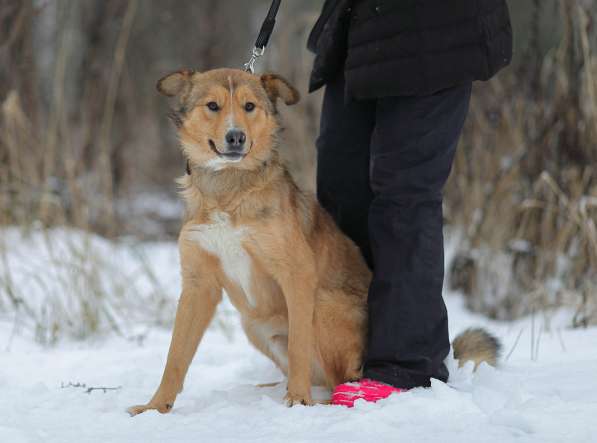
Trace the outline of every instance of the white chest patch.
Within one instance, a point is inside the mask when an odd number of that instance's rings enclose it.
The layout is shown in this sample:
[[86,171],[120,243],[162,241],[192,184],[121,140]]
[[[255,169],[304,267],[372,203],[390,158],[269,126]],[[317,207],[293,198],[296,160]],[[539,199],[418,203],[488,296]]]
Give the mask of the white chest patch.
[[220,212],[212,214],[210,224],[194,225],[190,227],[187,236],[189,240],[197,242],[202,248],[218,257],[221,263],[222,268],[227,277],[239,285],[244,292],[250,306],[255,306],[255,301],[251,294],[251,261],[249,256],[243,247],[242,242],[246,237],[248,230],[246,227],[233,227],[230,221],[229,215],[225,213]]

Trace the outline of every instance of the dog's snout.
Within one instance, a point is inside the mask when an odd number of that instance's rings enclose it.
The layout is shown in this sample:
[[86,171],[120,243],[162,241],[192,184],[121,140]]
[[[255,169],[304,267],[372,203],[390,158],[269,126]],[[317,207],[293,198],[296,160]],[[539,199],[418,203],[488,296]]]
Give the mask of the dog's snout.
[[225,138],[227,143],[229,147],[235,148],[239,148],[243,146],[246,140],[246,135],[242,130],[238,129],[230,129],[226,134]]

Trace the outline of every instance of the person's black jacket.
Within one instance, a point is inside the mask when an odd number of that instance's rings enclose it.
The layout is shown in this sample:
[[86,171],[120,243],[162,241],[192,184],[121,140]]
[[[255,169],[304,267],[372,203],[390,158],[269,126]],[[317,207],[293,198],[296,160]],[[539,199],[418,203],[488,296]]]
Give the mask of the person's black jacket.
[[476,80],[487,80],[510,62],[512,55],[512,33],[506,0],[326,0],[321,14],[309,37],[308,46],[316,55],[310,82],[310,92],[318,89],[344,68],[347,99],[360,99],[399,96],[426,95],[454,86]]

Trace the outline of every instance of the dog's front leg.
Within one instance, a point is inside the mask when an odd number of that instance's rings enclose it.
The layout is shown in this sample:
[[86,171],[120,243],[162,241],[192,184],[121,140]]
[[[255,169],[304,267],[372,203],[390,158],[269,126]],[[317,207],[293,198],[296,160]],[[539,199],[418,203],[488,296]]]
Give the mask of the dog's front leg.
[[178,305],[174,327],[166,364],[160,385],[148,404],[130,407],[127,411],[132,415],[136,415],[149,409],[155,409],[162,413],[169,412],[172,408],[177,395],[182,389],[185,376],[201,339],[214,314],[217,302],[221,296],[221,292],[217,294],[212,290],[183,290]]
[[299,404],[309,405],[313,404],[311,397],[311,366],[313,343],[313,315],[315,298],[316,280],[315,271],[311,272],[309,265],[301,263],[279,280],[287,303],[289,324],[288,341],[288,387],[285,399],[288,406]]
[[183,290],[178,304],[174,327],[166,364],[160,385],[148,404],[130,407],[127,411],[133,416],[150,409],[155,409],[162,413],[166,413],[171,410],[177,395],[182,389],[185,376],[201,339],[213,316],[218,303],[221,299],[221,290],[213,277],[204,279],[190,278],[183,278]]

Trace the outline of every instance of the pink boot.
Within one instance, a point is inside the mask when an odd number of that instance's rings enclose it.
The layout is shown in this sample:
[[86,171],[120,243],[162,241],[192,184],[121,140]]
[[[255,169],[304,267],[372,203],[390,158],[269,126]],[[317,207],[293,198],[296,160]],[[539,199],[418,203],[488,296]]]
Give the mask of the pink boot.
[[362,399],[369,402],[374,402],[388,397],[393,393],[397,393],[406,392],[406,389],[396,388],[390,385],[377,381],[369,379],[362,379],[356,382],[349,382],[337,385],[332,394],[331,401],[331,405],[341,405],[353,408],[355,400]]

